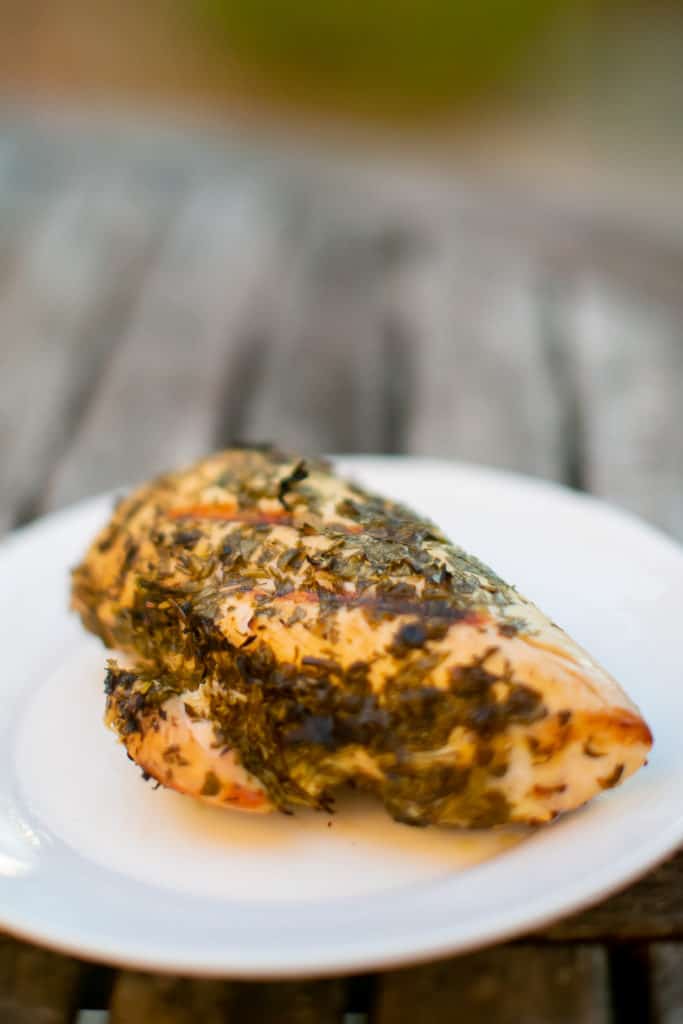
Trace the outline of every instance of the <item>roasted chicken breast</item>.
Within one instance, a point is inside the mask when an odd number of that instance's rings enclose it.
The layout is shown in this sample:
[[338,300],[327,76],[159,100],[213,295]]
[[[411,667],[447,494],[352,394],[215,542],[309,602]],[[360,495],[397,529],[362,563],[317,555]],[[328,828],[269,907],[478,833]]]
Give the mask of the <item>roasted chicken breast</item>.
[[558,627],[483,564],[449,542],[437,527],[400,505],[338,478],[326,462],[302,459],[269,448],[229,450],[207,458],[188,469],[163,476],[124,499],[73,574],[73,603],[86,627],[127,658],[124,666],[109,661],[106,719],[144,772],[170,787],[212,803],[252,811],[331,806],[335,788],[348,781],[377,795],[393,818],[419,826],[432,823],[479,827],[511,822],[542,824],[626,779],[644,763],[652,741],[647,724],[617,683]]

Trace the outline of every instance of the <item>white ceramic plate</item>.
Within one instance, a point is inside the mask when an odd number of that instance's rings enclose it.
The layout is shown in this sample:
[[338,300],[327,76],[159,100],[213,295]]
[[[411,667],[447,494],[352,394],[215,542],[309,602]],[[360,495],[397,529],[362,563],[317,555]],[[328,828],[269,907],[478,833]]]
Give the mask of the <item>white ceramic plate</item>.
[[340,460],[340,466],[373,488],[409,502],[533,598],[610,669],[640,705],[656,736],[650,765],[622,787],[600,797],[585,809],[533,834],[506,832],[483,834],[400,826],[369,802],[343,802],[335,818],[317,813],[252,818],[205,807],[145,782],[101,722],[104,652],[67,610],[68,570],[111,509],[108,496],[87,502],[22,530],[0,547],[0,628],[3,652],[0,715],[0,925],[17,934],[85,957],[159,970],[248,977],[322,974],[387,966],[467,949],[522,932],[596,900],[646,871],[683,841],[683,700],[680,639],[683,616],[683,552],[671,542],[626,515],[560,488],[499,472],[429,460],[364,458]]

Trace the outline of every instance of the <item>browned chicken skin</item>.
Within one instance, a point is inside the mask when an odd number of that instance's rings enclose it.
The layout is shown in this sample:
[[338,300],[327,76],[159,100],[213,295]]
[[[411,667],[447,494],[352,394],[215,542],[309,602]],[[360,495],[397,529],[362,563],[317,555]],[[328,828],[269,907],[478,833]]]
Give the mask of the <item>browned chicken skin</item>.
[[627,778],[644,763],[652,741],[648,726],[615,681],[556,626],[486,567],[447,541],[436,527],[402,507],[337,478],[323,461],[304,461],[272,449],[234,449],[209,457],[189,469],[159,478],[122,502],[73,575],[73,603],[87,627],[132,660],[132,669],[111,663],[107,677],[107,719],[143,770],[166,785],[209,802],[251,811],[330,806],[334,789],[348,780],[377,794],[393,817],[414,824],[436,823],[478,827],[508,822],[543,823]]

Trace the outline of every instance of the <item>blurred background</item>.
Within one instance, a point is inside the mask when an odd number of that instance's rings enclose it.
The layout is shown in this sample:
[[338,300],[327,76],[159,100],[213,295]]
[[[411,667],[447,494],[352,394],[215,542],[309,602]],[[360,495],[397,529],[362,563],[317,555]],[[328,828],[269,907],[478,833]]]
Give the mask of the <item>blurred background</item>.
[[555,479],[609,498],[683,538],[683,16],[679,3],[656,0],[393,0],[327,5],[308,0],[118,0],[0,0],[0,530],[88,494],[137,480],[232,440],[272,440],[308,451],[416,453],[477,461]]

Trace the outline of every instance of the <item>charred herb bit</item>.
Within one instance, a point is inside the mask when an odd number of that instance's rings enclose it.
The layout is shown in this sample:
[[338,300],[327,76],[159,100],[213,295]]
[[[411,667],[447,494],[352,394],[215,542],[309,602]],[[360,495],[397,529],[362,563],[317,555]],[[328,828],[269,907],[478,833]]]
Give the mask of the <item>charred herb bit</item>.
[[477,747],[475,755],[475,763],[482,767],[490,766],[493,761],[495,756],[495,750],[493,746],[485,742],[481,742]]
[[304,666],[318,668],[332,674],[336,673],[341,674],[341,671],[337,663],[330,659],[323,658],[312,656],[305,656],[302,660],[302,665]]
[[145,702],[144,695],[138,692],[131,696],[117,699],[117,727],[120,734],[124,737],[133,733],[140,731],[141,725],[139,718],[139,713],[143,710]]
[[399,629],[389,649],[390,653],[399,657],[405,653],[406,649],[419,648],[423,646],[427,639],[428,635],[428,631],[423,622],[415,621],[406,624]]
[[469,666],[456,666],[451,673],[451,690],[459,697],[465,699],[473,698],[478,699],[486,698],[489,690],[499,677],[484,666],[486,661],[497,649],[492,647],[480,657],[475,659]]
[[445,744],[451,732],[459,720],[459,708],[450,695],[436,688],[422,685],[417,673],[413,683],[406,684],[406,675],[398,685],[394,682],[385,688],[382,705],[389,716],[387,732],[376,741],[376,749],[410,751],[435,749]]
[[545,716],[547,712],[538,693],[522,684],[514,684],[506,701],[486,700],[471,707],[466,714],[466,724],[472,729],[485,735],[491,735],[504,729],[511,723],[531,723]]
[[533,736],[526,737],[526,743],[530,753],[533,765],[547,763],[554,755],[557,751],[556,745],[552,743],[543,745],[537,737]]
[[499,631],[503,636],[512,637],[522,634],[528,634],[536,632],[526,620],[518,616],[514,617],[508,615],[503,624],[499,626]]
[[260,543],[258,539],[254,537],[242,536],[239,541],[239,545],[238,545],[240,554],[245,563],[249,562],[252,556],[258,547]]
[[162,753],[162,758],[167,764],[181,767],[189,765],[191,763],[180,753],[180,746],[177,744],[170,744]]
[[[450,690],[457,699],[462,702],[462,711],[465,724],[471,729],[485,736],[490,736],[505,729],[511,723],[531,723],[547,715],[547,711],[538,692],[524,684],[515,682],[508,672],[497,674],[487,669],[485,663],[495,649],[491,649],[468,666],[458,666],[452,671]],[[505,682],[509,687],[507,697],[502,700],[497,700],[493,687],[496,682]]]
[[304,607],[298,605],[294,610],[285,624],[290,627],[299,622],[305,621],[307,618],[307,613]]
[[455,593],[462,597],[468,597],[476,592],[478,588],[477,582],[473,579],[469,577],[463,576],[462,578],[454,577],[452,587]]
[[173,542],[178,546],[191,549],[193,548],[202,535],[201,531],[197,529],[193,529],[191,530],[180,530],[175,533],[173,537]]
[[508,697],[503,703],[507,718],[513,722],[530,723],[544,716],[548,713],[543,706],[539,692],[523,684],[514,684]]
[[113,659],[109,659],[104,684],[105,694],[109,696],[118,688],[129,690],[137,681],[139,677],[136,673],[128,671],[121,670]]
[[126,497],[117,501],[115,505],[116,517],[119,527],[127,526],[132,519],[143,506],[146,500],[146,495],[142,495],[134,499]]
[[166,587],[152,580],[140,579],[130,608],[122,609],[112,633],[119,646],[135,649],[138,655],[150,663],[162,665],[168,661],[169,654],[180,656],[176,659],[184,665],[183,679],[178,680],[178,688],[189,689],[195,688],[206,673],[215,667],[217,653],[231,649],[230,645],[215,623],[215,609],[217,595],[210,586],[193,583],[177,587]]
[[299,460],[296,464],[291,472],[280,481],[277,495],[278,499],[285,509],[289,508],[285,498],[289,491],[298,483],[304,480],[308,477],[309,473],[305,460]]
[[362,608],[366,617],[371,622],[381,621],[386,618],[401,614],[410,615],[419,615],[429,621],[428,631],[439,628],[435,624],[436,620],[449,624],[465,620],[468,614],[447,601],[422,600],[415,596],[415,591],[411,584],[395,584],[387,587],[376,587],[374,596],[360,596],[356,599],[345,597],[346,603],[356,604]]
[[532,791],[535,796],[544,798],[558,794],[561,794],[567,790],[567,784],[559,784],[552,786],[548,786],[537,784],[533,787]]
[[509,823],[511,809],[508,801],[503,792],[497,789],[487,789],[477,799],[466,803],[468,824],[474,828],[486,828]]
[[335,722],[331,715],[311,715],[286,733],[284,739],[287,744],[307,744],[320,746],[328,750],[336,749],[335,735]]
[[446,823],[459,824],[466,821],[474,827],[488,827],[507,823],[510,818],[510,806],[503,793],[496,788],[490,787],[486,772],[478,768],[461,767],[438,761],[422,765],[414,762],[400,762],[387,773],[387,782],[378,792],[392,818],[406,824],[420,826]]
[[361,515],[360,510],[358,505],[350,499],[346,498],[338,502],[335,507],[336,513],[341,517],[352,519],[358,521]]
[[208,771],[205,776],[204,782],[200,792],[200,796],[211,797],[215,796],[221,791],[221,784],[218,778],[213,771]]
[[405,762],[398,764],[386,774],[386,780],[382,788],[381,797],[386,808],[393,818],[403,824],[422,827],[439,821],[444,802],[464,792],[470,779],[470,769],[438,762],[421,768],[412,763]]
[[295,570],[299,569],[305,558],[305,552],[298,548],[294,547],[286,550],[277,558],[277,567],[280,571],[291,570]]
[[467,727],[487,737],[504,728],[505,722],[504,712],[498,703],[494,701],[490,703],[484,703],[473,706],[466,712],[465,721]]
[[102,553],[104,553],[110,550],[117,539],[119,535],[120,528],[116,522],[112,522],[109,526],[104,534],[97,544],[97,550]]
[[139,550],[139,545],[128,537],[125,543],[125,553],[119,572],[119,579],[123,580],[134,562]]
[[598,780],[598,781],[602,789],[607,789],[615,787],[620,781],[624,771],[625,764],[621,763],[616,765],[613,771],[606,777]]

